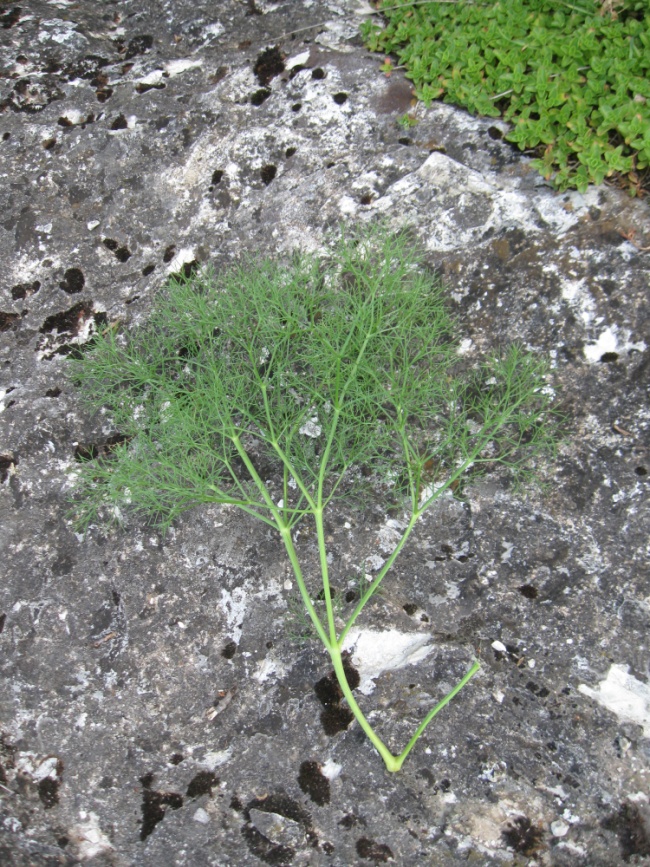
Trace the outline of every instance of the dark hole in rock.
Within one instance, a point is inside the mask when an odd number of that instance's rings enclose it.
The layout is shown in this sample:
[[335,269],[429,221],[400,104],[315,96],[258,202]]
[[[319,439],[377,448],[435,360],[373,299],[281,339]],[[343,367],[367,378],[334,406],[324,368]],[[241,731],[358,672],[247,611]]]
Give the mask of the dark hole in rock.
[[107,457],[114,451],[116,447],[128,441],[128,437],[119,433],[111,434],[103,443],[79,443],[76,447],[74,453],[74,459],[78,461],[96,460],[99,457]]
[[323,80],[326,76],[326,72],[320,67],[315,67],[311,73],[311,77],[316,80]]
[[278,47],[274,46],[266,49],[258,56],[254,65],[253,71],[256,76],[261,87],[266,87],[272,78],[282,73],[285,69],[284,60],[284,56]]
[[127,60],[149,51],[153,45],[153,36],[146,34],[136,36],[131,39],[128,44],[124,55],[124,59]]
[[494,140],[500,140],[503,138],[503,134],[501,130],[494,126],[490,126],[487,131],[489,136]]
[[413,616],[417,610],[417,605],[413,603],[407,603],[403,605],[403,609],[409,616]]
[[[316,599],[321,602],[325,600],[325,592],[322,587],[316,596]],[[337,588],[331,584],[330,589],[331,596],[332,598],[336,596],[338,592]]]
[[373,200],[373,196],[370,194],[365,194],[361,196],[359,201],[361,205],[369,205],[371,204]]
[[172,261],[176,253],[176,245],[171,243],[165,250],[163,256],[163,262],[168,263]]
[[7,480],[10,470],[18,464],[18,458],[10,454],[0,454],[0,483],[3,483]]
[[6,615],[7,614],[4,613],[0,614],[0,633],[2,633],[3,632],[6,620]]
[[624,861],[629,862],[633,856],[645,857],[650,855],[650,835],[636,804],[626,803],[625,802],[617,813],[603,820],[601,825],[607,830],[613,831],[618,836],[621,855]]
[[349,590],[345,595],[345,602],[350,603],[356,601],[359,597],[357,591]]
[[164,82],[160,82],[153,84],[141,83],[136,84],[135,89],[138,94],[143,94],[153,89],[161,90],[166,88],[166,84]]
[[[142,815],[142,821],[140,833],[140,840],[143,841],[152,833],[156,825],[165,817],[165,806],[175,810],[180,808],[183,804],[183,797],[177,793],[153,791],[149,788],[153,775],[147,775],[142,781],[144,789],[141,809]],[[144,779],[149,779],[148,785],[145,786]]]
[[267,187],[273,180],[276,176],[277,172],[276,166],[271,164],[266,164],[260,171],[260,175],[263,182]]
[[111,123],[110,129],[114,131],[128,128],[128,123],[126,119],[122,113]]
[[404,136],[406,137],[400,137],[397,142],[405,146],[409,146],[413,143],[411,138]]
[[219,184],[223,178],[224,174],[223,170],[218,169],[214,170],[211,179],[211,183],[215,186]]
[[3,332],[9,330],[13,323],[17,321],[20,317],[20,314],[15,313],[11,312],[0,311],[0,332]]
[[349,830],[357,825],[365,826],[368,824],[364,818],[353,813],[347,813],[337,824],[347,830]]
[[607,352],[602,354],[600,358],[600,363],[612,363],[617,361],[619,357],[618,353],[614,352]]
[[244,806],[240,799],[236,794],[231,799],[230,804],[230,808],[238,812],[242,812],[244,810]]
[[357,840],[356,845],[357,854],[363,859],[373,861],[376,863],[385,863],[394,857],[391,849],[387,844],[379,843],[367,837],[362,837]]
[[126,246],[123,246],[118,248],[115,252],[116,257],[120,262],[125,263],[130,258],[132,254]]
[[72,121],[70,121],[67,117],[63,116],[62,116],[57,120],[58,125],[64,128],[68,128],[73,126],[74,125]]
[[89,54],[78,61],[66,67],[65,72],[68,81],[79,79],[91,80],[94,85],[94,80],[98,75],[103,67],[109,65],[110,61],[102,56]]
[[109,87],[103,87],[96,90],[96,97],[99,102],[102,103],[106,102],[113,94],[113,89]]
[[271,813],[275,813],[300,824],[307,829],[311,826],[312,822],[310,814],[295,800],[283,792],[279,792],[257,798],[248,802],[244,815],[250,821],[250,810],[255,809],[264,812]]
[[83,290],[85,283],[85,278],[81,269],[75,267],[65,270],[63,281],[59,284],[60,288],[68,294],[75,294],[80,292]]
[[105,238],[102,242],[104,246],[112,252],[115,252],[119,246],[118,242],[113,239]]
[[285,867],[293,861],[296,853],[292,847],[273,843],[266,837],[259,832],[251,823],[244,825],[241,832],[251,853],[257,858],[270,865],[278,865],[278,867]]
[[77,334],[84,321],[92,315],[92,307],[86,302],[80,302],[67,310],[48,316],[39,330],[40,334],[55,331],[59,333],[69,332],[75,335]]
[[229,660],[233,658],[235,654],[237,649],[237,645],[235,641],[231,640],[232,641],[227,642],[221,651],[221,655],[225,658]]
[[42,143],[43,149],[50,150],[55,147],[57,141],[56,137],[52,137],[45,139]]
[[285,156],[287,159],[294,155],[296,152],[296,147],[288,147],[285,152]]
[[302,762],[300,766],[298,780],[301,790],[310,797],[313,802],[320,806],[330,803],[330,784],[329,780],[322,772],[321,764],[316,761],[311,761],[307,760]]
[[429,618],[426,614],[422,614],[420,618],[421,622],[427,623],[429,622]]
[[60,835],[62,836],[57,837],[56,841],[58,846],[63,849],[65,849],[68,845],[70,841],[68,837],[64,835]]
[[519,591],[525,598],[530,599],[534,599],[538,597],[538,589],[534,586],[530,584],[525,584],[518,587]]
[[15,25],[19,21],[22,11],[21,7],[16,6],[9,10],[1,9],[0,20],[0,24],[3,29],[8,29]]
[[38,786],[38,791],[39,797],[46,810],[55,806],[59,802],[58,794],[59,782],[51,777],[47,777],[39,781]]
[[193,260],[182,265],[181,270],[170,275],[170,278],[178,280],[188,279],[195,273],[196,273],[199,267],[199,263],[197,260]]
[[179,753],[173,753],[170,759],[170,763],[175,766],[181,763],[184,759],[184,758],[183,754]]
[[11,133],[7,131],[8,132],[3,133],[2,137],[2,141],[7,141],[10,139],[11,135]]
[[195,775],[188,785],[186,793],[187,797],[192,798],[196,798],[206,794],[211,796],[213,787],[219,784],[219,780],[215,774],[209,771],[201,771]]
[[152,273],[155,269],[156,265],[149,263],[151,264],[146,265],[142,270],[142,274],[143,276],[147,276]]
[[348,99],[348,94],[344,92],[339,92],[335,94],[334,93],[333,98],[334,102],[338,105],[343,105]]
[[251,105],[258,107],[262,105],[271,94],[273,92],[267,88],[261,88],[253,93],[250,98]]
[[302,104],[300,103],[295,103],[291,108],[293,112],[299,112],[302,108]]
[[519,816],[512,820],[508,826],[502,833],[502,837],[508,846],[516,852],[520,853],[526,856],[532,856],[539,852],[544,848],[543,839],[543,832],[541,828],[532,824],[531,820],[524,816]]
[[342,707],[337,705],[328,708],[322,711],[320,718],[323,730],[328,736],[332,736],[346,730],[353,721],[354,716],[347,706]]
[[327,169],[332,168],[337,164],[335,162],[329,161],[331,162],[327,162],[325,167],[326,167]]
[[648,471],[647,470],[644,466],[637,466],[634,471],[637,476],[642,477],[646,476]]
[[322,848],[326,855],[331,856],[334,852],[335,851],[335,847],[330,842],[326,841],[322,844]]
[[318,681],[314,686],[314,690],[318,699],[325,708],[338,705],[342,697],[342,693],[338,684],[331,676],[325,676]]

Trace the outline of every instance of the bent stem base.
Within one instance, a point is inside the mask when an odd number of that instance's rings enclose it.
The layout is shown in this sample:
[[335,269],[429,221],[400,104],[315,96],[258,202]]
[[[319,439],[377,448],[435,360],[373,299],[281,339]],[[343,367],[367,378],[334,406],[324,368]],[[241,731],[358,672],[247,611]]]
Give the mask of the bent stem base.
[[437,714],[446,706],[480,669],[480,663],[476,660],[460,682],[430,711],[419,725],[403,751],[397,755],[393,755],[376,733],[362,712],[353,695],[346,678],[341,652],[338,646],[328,648],[330,654],[337,680],[350,709],[365,733],[382,758],[389,772],[396,772],[400,770],[405,760],[427,727]]

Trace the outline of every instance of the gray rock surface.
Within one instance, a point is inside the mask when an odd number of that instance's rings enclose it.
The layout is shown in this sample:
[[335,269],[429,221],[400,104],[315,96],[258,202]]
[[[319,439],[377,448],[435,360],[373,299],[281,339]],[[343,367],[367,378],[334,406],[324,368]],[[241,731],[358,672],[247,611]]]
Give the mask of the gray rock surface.
[[[0,863],[11,865],[334,865],[609,865],[650,863],[650,597],[648,533],[649,428],[648,207],[610,187],[558,196],[500,139],[504,127],[444,105],[412,108],[410,85],[397,73],[385,78],[356,35],[367,5],[349,0],[96,1],[28,0],[0,7],[0,472],[0,667]],[[317,251],[340,220],[362,223],[378,216],[416,232],[431,266],[443,273],[460,320],[468,361],[512,338],[551,356],[571,426],[555,463],[543,468],[545,489],[521,491],[497,474],[466,490],[465,500],[445,499],[426,517],[362,624],[366,636],[393,629],[429,651],[421,661],[379,673],[358,656],[364,691],[358,698],[390,745],[398,749],[427,710],[480,654],[483,669],[428,730],[399,774],[390,776],[356,725],[326,735],[315,685],[330,673],[318,644],[292,641],[296,592],[278,539],[237,512],[209,507],[184,517],[165,538],[143,524],[76,536],[66,514],[75,456],[110,446],[110,422],[85,416],[66,374],[66,356],[104,323],[142,323],[167,275],[210,263],[219,268],[243,254],[284,255],[298,246]],[[385,556],[395,517],[378,501],[360,515],[333,512],[329,527],[335,583],[352,587],[364,558]],[[313,543],[305,533],[300,546],[307,563],[313,562]],[[418,122],[406,131],[396,120],[409,110]]]

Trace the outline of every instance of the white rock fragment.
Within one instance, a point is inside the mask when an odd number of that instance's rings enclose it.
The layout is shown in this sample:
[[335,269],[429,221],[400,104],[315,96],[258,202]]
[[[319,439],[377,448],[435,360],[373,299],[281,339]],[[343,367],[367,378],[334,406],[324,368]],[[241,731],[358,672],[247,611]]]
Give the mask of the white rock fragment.
[[505,645],[499,640],[496,640],[491,643],[491,647],[497,652],[506,653],[507,649]]
[[76,845],[77,857],[82,861],[87,861],[114,849],[109,839],[100,828],[98,816],[92,811],[86,816],[85,811],[82,816],[83,822],[76,825],[72,828],[70,833],[71,841]]
[[346,638],[343,650],[352,650],[352,660],[360,675],[360,691],[365,695],[369,695],[375,688],[374,680],[387,671],[393,671],[420,662],[432,652],[433,646],[428,644],[429,636],[415,633],[402,633],[397,630],[378,631],[370,630],[351,630]]
[[570,827],[564,820],[559,819],[554,821],[550,825],[550,829],[553,836],[560,838],[566,836],[570,828]]
[[170,61],[165,65],[165,69],[169,76],[173,77],[191,69],[201,67],[204,62],[200,59],[183,58]]
[[593,689],[583,684],[579,685],[578,690],[583,694],[591,698],[616,715],[621,722],[630,722],[638,725],[643,728],[644,737],[650,738],[650,687],[629,674],[629,666],[613,664],[610,668],[605,680],[601,681],[597,688]]
[[198,808],[193,815],[193,821],[197,822],[201,824],[209,824],[210,820],[210,817],[206,810],[202,808]]
[[324,776],[331,781],[335,779],[341,774],[342,766],[331,759],[328,759],[321,767],[321,771]]
[[285,62],[285,66],[286,70],[290,70],[298,66],[303,66],[309,59],[310,53],[309,49],[296,55]]
[[218,751],[207,751],[201,763],[203,767],[210,771],[214,771],[218,767],[228,762],[232,756],[232,748]]
[[305,436],[316,439],[322,434],[322,428],[318,421],[318,417],[314,416],[302,425],[299,430],[299,433]]

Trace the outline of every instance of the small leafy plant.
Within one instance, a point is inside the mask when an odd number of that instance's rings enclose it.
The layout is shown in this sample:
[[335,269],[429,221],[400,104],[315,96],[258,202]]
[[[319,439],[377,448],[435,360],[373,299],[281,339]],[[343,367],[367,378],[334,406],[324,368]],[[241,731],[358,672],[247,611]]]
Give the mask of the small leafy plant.
[[[277,530],[284,544],[308,617],[330,657],[340,687],[350,709],[391,772],[399,769],[428,724],[480,668],[476,661],[456,687],[426,715],[401,753],[394,756],[367,721],[346,680],[342,648],[351,628],[378,589],[425,511],[446,492],[455,491],[467,475],[498,464],[517,470],[536,455],[554,446],[554,414],[545,361],[515,346],[468,371],[460,370],[455,325],[445,305],[441,285],[422,265],[407,234],[391,235],[379,226],[352,238],[344,234],[325,261],[297,253],[287,264],[248,261],[222,274],[207,273],[171,283],[158,299],[148,324],[128,333],[108,328],[74,364],[74,376],[91,408],[107,410],[123,440],[103,459],[83,462],[78,480],[77,521],[84,527],[104,516],[120,517],[126,509],[151,515],[164,527],[186,510],[208,503],[230,504]],[[404,532],[389,557],[371,580],[363,582],[359,599],[346,623],[339,621],[331,586],[324,515],[334,502],[345,498],[352,508],[383,487],[406,513]],[[321,587],[303,573],[294,536],[300,522],[311,522],[317,540]]]
[[383,27],[368,20],[362,29],[367,46],[374,51],[395,55],[426,105],[436,98],[466,107],[472,113],[511,120],[512,128],[504,138],[536,156],[532,164],[561,191],[572,186],[584,191],[589,183],[602,183],[605,178],[622,178],[632,195],[647,191],[650,181],[650,8],[648,0],[492,0],[488,2],[396,2],[385,0],[377,5],[386,20]]

